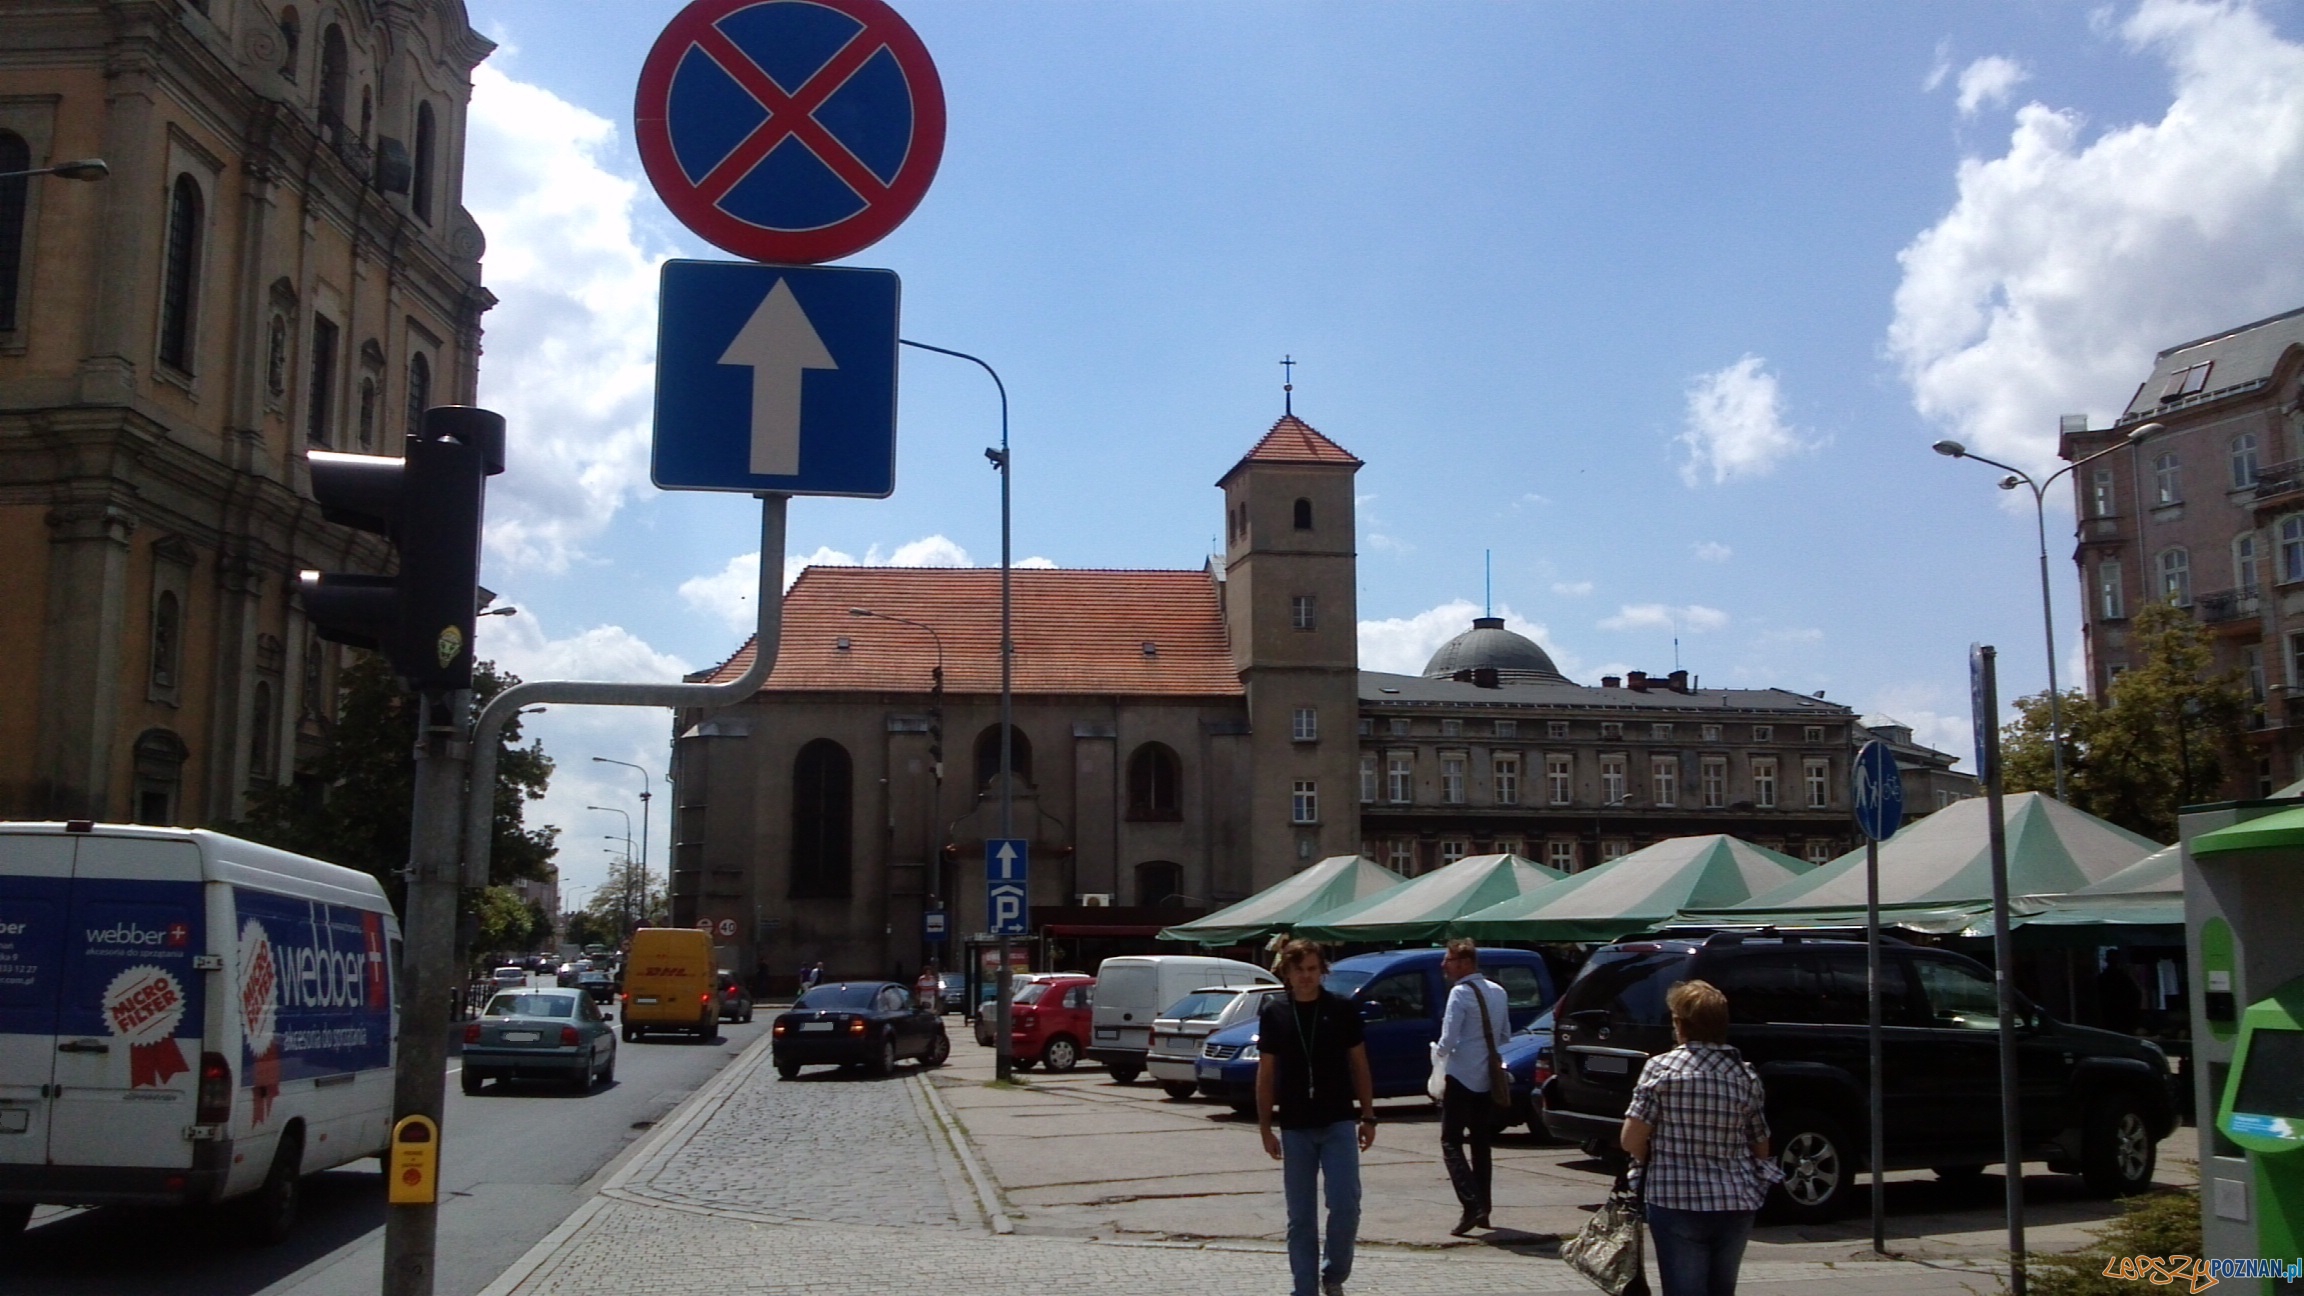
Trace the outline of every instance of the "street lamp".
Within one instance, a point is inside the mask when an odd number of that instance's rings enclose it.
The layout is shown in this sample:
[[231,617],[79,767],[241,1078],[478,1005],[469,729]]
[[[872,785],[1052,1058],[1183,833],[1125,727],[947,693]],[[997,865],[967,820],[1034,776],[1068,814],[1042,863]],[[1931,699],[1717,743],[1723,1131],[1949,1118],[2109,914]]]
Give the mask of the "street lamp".
[[[623,909],[628,930],[633,924],[632,880],[630,876],[630,864],[632,856],[631,818],[629,813],[617,807],[586,805],[587,810],[617,813],[625,820],[625,830],[621,838],[624,844],[624,854],[627,866],[621,889],[624,897]],[[613,841],[619,839],[614,835],[606,835],[604,839]],[[645,876],[641,883],[645,886]]]
[[1973,452],[1956,440],[1939,440],[1932,445],[1935,452],[1954,459],[1969,458],[2009,473],[1999,484],[2003,490],[2013,490],[2020,484],[2029,487],[2034,495],[2040,581],[2047,663],[2052,755],[2056,797],[2060,802],[2067,799],[2067,788],[2048,558],[2045,542],[2044,497],[2046,489],[2062,475],[2124,446],[2134,447],[2166,428],[2156,421],[2134,428],[2124,439],[2074,461],[2038,480],[2012,466]]
[[89,158],[60,163],[47,167],[9,172],[0,172],[0,180],[6,180],[51,175],[64,179],[93,182],[105,179],[109,173],[108,163],[99,158]]
[[[639,862],[641,884],[644,888],[649,877],[648,864],[649,811],[652,794],[652,778],[646,768],[634,763],[596,756],[590,758],[594,763],[605,763],[632,769],[641,774],[643,781],[643,788],[640,794],[642,810]],[[670,889],[668,880],[668,905],[670,898]]]

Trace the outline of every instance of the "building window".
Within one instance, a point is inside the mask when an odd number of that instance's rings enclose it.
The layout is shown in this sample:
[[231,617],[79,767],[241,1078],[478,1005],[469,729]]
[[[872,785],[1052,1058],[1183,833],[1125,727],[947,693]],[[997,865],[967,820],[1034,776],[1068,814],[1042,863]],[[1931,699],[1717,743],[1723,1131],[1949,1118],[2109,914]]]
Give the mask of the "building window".
[[317,719],[325,717],[324,699],[324,650],[316,633],[307,638],[303,655],[301,687],[301,704],[304,716]]
[[2233,490],[2247,490],[2255,485],[2259,468],[2258,440],[2254,433],[2243,433],[2233,438],[2230,444],[2231,485]]
[[1182,866],[1176,862],[1155,860],[1141,863],[1134,868],[1137,903],[1156,907],[1181,904],[1188,898],[1183,895],[1184,878]]
[[181,607],[176,592],[164,590],[155,599],[151,632],[150,684],[155,690],[172,690],[176,687],[181,647],[182,625]]
[[1411,729],[1411,723],[1409,719],[1404,717],[1393,717],[1388,720],[1387,731],[1391,736],[1407,736]]
[[1603,803],[1609,806],[1623,805],[1627,798],[1626,758],[1621,754],[1605,754],[1600,757],[1601,780]]
[[1291,821],[1296,824],[1317,824],[1319,820],[1316,780],[1294,780],[1293,785],[1291,807]]
[[203,226],[203,197],[191,175],[179,175],[173,186],[166,235],[159,346],[159,361],[183,373],[193,373],[193,341]]
[[1828,864],[1835,856],[1835,843],[1827,839],[1810,838],[1805,842],[1804,857],[1807,862],[1816,865]]
[[2192,604],[2188,551],[2181,547],[2172,547],[2160,552],[2157,559],[2160,595],[2166,602],[2179,607],[2188,607]]
[[1518,786],[1520,774],[1520,758],[1517,754],[1507,755],[1501,754],[1493,757],[1492,765],[1495,805],[1518,805]]
[[1816,744],[1824,741],[1825,732],[1822,726],[1804,726],[1803,731],[1803,742],[1809,744]]
[[1493,853],[1518,856],[1526,858],[1523,852],[1523,841],[1518,838],[1506,836],[1500,836],[1493,843]]
[[1939,789],[1934,792],[1934,805],[1936,809],[1945,809],[1951,804],[1953,798],[1949,790]]
[[135,823],[160,826],[171,825],[177,821],[182,779],[182,768],[189,755],[189,750],[180,737],[169,730],[154,728],[139,735],[132,748],[134,782],[132,803]]
[[2253,530],[2236,535],[2232,543],[2232,553],[2235,590],[2245,598],[2258,594],[2260,578],[2260,555],[2258,537]]
[[1676,807],[1677,801],[1679,762],[1676,755],[1656,755],[1651,758],[1652,791],[1654,804],[1660,807]]
[[1808,758],[1803,761],[1804,778],[1808,808],[1815,809],[1827,808],[1829,804],[1829,761],[1822,758]]
[[1462,860],[1468,853],[1466,843],[1459,839],[1442,839],[1438,845],[1440,866],[1444,868]]
[[318,113],[322,137],[333,146],[343,142],[346,106],[348,101],[348,48],[341,27],[331,23],[324,31],[320,64]]
[[2291,514],[2279,520],[2277,533],[2279,580],[2284,583],[2304,581],[2304,514]]
[[1309,531],[1313,529],[1313,507],[1309,498],[1298,498],[1293,504],[1293,529]]
[[417,108],[414,136],[410,198],[410,210],[422,223],[431,224],[431,212],[436,128],[433,111],[428,103],[420,103]]
[[332,400],[334,389],[334,370],[339,332],[335,323],[316,313],[313,318],[312,349],[309,389],[307,395],[307,439],[313,445],[328,446],[332,429]]
[[272,753],[274,714],[273,690],[270,682],[261,680],[255,684],[252,708],[249,756],[249,772],[251,777],[259,779],[269,778],[272,772]]
[[1298,742],[1313,742],[1318,740],[1318,729],[1317,712],[1316,708],[1300,707],[1294,709],[1292,717],[1292,740]]
[[1517,737],[1517,720],[1503,719],[1493,721],[1495,737],[1508,739]]
[[1773,742],[1773,725],[1754,725],[1752,731],[1752,740],[1757,743]]
[[2176,371],[2169,377],[2160,398],[2164,401],[2199,393],[2203,391],[2214,361],[2205,361]]
[[1700,761],[1700,794],[1703,808],[1710,809],[1724,808],[1726,801],[1726,757],[1706,756]]
[[1291,597],[1291,627],[1299,631],[1310,631],[1316,629],[1316,597],[1312,595],[1296,595]]
[[1572,802],[1572,758],[1566,754],[1547,755],[1546,766],[1549,800],[1552,805],[1566,805]]
[[1669,723],[1652,723],[1650,737],[1652,741],[1669,741],[1673,734],[1673,726]]
[[2090,496],[2090,509],[2092,517],[2107,518],[2114,516],[2116,503],[2114,471],[2107,468],[2097,468],[2093,474]]
[[1408,839],[1393,839],[1388,846],[1388,866],[1395,872],[1405,877],[1414,873],[1415,855],[1414,841]]
[[285,394],[287,382],[288,342],[288,324],[284,315],[276,312],[271,317],[267,333],[266,386],[271,397],[279,397]]
[[1722,737],[1722,726],[1715,724],[1704,724],[1701,729],[1702,740],[1706,742],[1719,742]]
[[292,6],[282,10],[277,24],[282,43],[282,60],[278,70],[284,80],[294,84],[298,78],[298,64],[300,49],[300,23],[297,10]]
[[[1136,820],[1174,820],[1180,818],[1180,762],[1175,752],[1163,743],[1148,742],[1139,746],[1131,756],[1128,768],[1129,818]],[[993,755],[993,764],[997,764],[997,751]]]
[[1602,721],[1601,726],[1601,739],[1606,740],[1613,740],[1622,738],[1622,723],[1617,721]]
[[[14,331],[18,326],[18,305],[25,225],[32,177],[18,175],[13,178],[0,180],[0,332]],[[21,172],[31,167],[29,146],[19,135],[0,130],[0,173]]]
[[424,414],[431,404],[431,372],[428,359],[422,352],[415,352],[410,357],[408,373],[407,417],[406,436],[413,438],[421,436]]
[[2174,453],[2163,453],[2154,459],[2154,486],[2156,507],[2181,504],[2180,463]]
[[1547,843],[1547,852],[1546,863],[1552,868],[1563,873],[1572,873],[1576,871],[1576,842],[1568,840],[1552,840]]
[[1630,853],[1630,842],[1623,839],[1603,839],[1600,844],[1600,863],[1604,865],[1615,861]]
[[1547,737],[1551,739],[1565,739],[1569,737],[1569,722],[1561,720],[1547,721]]
[[1458,737],[1462,735],[1462,721],[1458,719],[1443,719],[1440,723],[1440,732],[1443,737]]
[[[976,785],[979,789],[991,786],[999,775],[1001,759],[1001,727],[996,723],[981,731],[974,747],[974,758]],[[1019,728],[1010,726],[1010,767],[1018,781],[1028,785],[1033,783],[1032,749],[1026,734]]]
[[2242,651],[2244,679],[2253,703],[2260,709],[2266,700],[2266,681],[2262,645],[2252,644],[2244,647]]
[[2288,661],[2287,684],[2292,689],[2304,686],[2304,632],[2293,632],[2288,635]]
[[2101,617],[2108,620],[2124,619],[2124,594],[2120,561],[2107,559],[2099,564],[2097,574],[2099,608]]
[[1375,732],[1375,723],[1373,718],[1367,717],[1360,717],[1357,722],[1357,732],[1359,736],[1373,736]]
[[1442,801],[1446,804],[1457,805],[1465,803],[1465,778],[1466,756],[1461,753],[1443,753],[1440,760]]
[[852,767],[849,755],[839,743],[821,737],[803,746],[795,761],[793,780],[793,826],[789,898],[847,898],[850,894]]
[[1413,788],[1413,754],[1404,752],[1394,752],[1389,755],[1387,766],[1387,799],[1393,804],[1406,804],[1411,801]]
[[1755,757],[1752,762],[1753,800],[1756,807],[1764,809],[1776,808],[1777,802],[1777,760],[1773,757]]
[[358,395],[357,426],[357,444],[363,452],[373,449],[377,398],[377,387],[374,379],[364,376],[361,380]]
[[1362,753],[1360,759],[1360,800],[1362,804],[1373,804],[1378,800],[1380,788],[1380,775],[1378,758],[1375,753]]

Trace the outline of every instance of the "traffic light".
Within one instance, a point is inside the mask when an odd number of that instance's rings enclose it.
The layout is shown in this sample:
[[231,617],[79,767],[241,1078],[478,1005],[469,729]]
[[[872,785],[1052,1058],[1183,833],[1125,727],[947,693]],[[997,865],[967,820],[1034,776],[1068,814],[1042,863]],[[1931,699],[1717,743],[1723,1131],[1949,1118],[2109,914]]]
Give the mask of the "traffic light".
[[408,687],[419,692],[470,688],[485,478],[503,471],[505,422],[498,413],[473,407],[445,406],[426,410],[420,430],[405,443],[405,458],[310,451],[308,457],[313,493],[328,521],[389,537],[398,553],[399,570],[393,577],[302,572],[299,579],[306,613],[323,639],[381,652]]

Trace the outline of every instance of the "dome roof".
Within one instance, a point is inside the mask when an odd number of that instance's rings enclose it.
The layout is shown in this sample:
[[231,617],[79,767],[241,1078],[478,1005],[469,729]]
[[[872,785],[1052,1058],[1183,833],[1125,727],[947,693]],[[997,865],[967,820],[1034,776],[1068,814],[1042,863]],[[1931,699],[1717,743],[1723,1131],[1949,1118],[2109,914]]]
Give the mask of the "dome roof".
[[1428,662],[1421,675],[1428,679],[1451,678],[1460,672],[1488,668],[1495,669],[1499,683],[1572,682],[1562,675],[1546,652],[1531,639],[1504,628],[1504,619],[1497,617],[1476,617],[1472,628],[1445,643]]

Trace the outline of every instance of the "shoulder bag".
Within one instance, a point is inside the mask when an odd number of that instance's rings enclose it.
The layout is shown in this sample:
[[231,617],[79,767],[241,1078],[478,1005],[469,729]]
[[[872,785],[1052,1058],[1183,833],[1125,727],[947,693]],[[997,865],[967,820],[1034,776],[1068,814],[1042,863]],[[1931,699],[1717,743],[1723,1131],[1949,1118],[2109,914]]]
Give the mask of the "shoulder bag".
[[1570,1268],[1609,1296],[1650,1296],[1644,1273],[1644,1209],[1640,1189],[1620,1174],[1606,1201],[1598,1208],[1576,1236],[1562,1245],[1560,1255]]
[[1489,1094],[1493,1105],[1500,1109],[1508,1109],[1512,1104],[1510,1076],[1501,1060],[1500,1053],[1494,1041],[1492,1023],[1485,997],[1479,986],[1472,986],[1472,992],[1481,1015],[1484,1041],[1487,1047],[1488,1059]]

